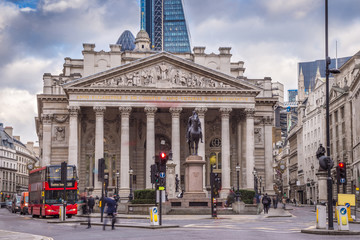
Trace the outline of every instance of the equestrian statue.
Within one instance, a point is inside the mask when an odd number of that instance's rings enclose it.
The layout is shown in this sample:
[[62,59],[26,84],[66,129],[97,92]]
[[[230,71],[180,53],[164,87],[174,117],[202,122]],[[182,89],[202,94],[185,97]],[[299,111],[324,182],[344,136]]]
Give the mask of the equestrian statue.
[[192,117],[191,115],[189,118],[188,123],[186,136],[187,142],[189,145],[189,153],[192,155],[198,155],[198,147],[199,140],[200,138],[202,144],[203,142],[202,133],[201,124],[200,120],[196,111],[193,111]]

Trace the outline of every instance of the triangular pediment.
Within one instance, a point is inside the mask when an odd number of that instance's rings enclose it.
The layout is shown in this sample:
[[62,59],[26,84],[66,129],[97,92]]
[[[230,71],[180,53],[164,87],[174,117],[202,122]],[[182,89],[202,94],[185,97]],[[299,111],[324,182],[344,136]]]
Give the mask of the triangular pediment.
[[323,85],[324,83],[324,82],[321,78],[317,78],[315,82],[315,89],[316,89]]
[[86,77],[74,80],[63,85],[65,90],[73,88],[119,88],[123,89],[130,88],[169,89],[195,89],[199,88],[204,89],[223,89],[242,90],[260,92],[261,88],[244,81],[200,65],[165,52],[163,52],[141,59]]

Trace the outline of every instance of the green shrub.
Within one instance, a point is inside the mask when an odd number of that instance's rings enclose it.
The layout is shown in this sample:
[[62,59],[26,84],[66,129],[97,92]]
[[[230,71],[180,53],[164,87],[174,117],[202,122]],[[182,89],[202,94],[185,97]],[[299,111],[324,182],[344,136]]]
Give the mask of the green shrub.
[[[253,204],[253,200],[255,196],[255,192],[254,190],[250,190],[240,189],[239,192],[241,201],[242,201],[246,204]],[[234,192],[237,193],[237,192],[238,191]]]
[[132,204],[151,204],[155,203],[156,195],[156,191],[154,190],[144,189],[146,190],[135,190],[134,193],[134,200],[131,201]]

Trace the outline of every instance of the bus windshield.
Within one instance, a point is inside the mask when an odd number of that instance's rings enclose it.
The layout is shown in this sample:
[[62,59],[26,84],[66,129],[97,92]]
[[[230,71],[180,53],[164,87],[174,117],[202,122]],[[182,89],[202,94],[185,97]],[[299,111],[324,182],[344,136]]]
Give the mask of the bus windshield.
[[[60,204],[64,198],[64,191],[62,190],[47,190],[45,196],[45,200],[46,204]],[[77,198],[77,190],[66,190],[67,203],[73,204],[76,202]]]
[[[49,168],[48,177],[50,182],[61,182],[61,166],[50,166]],[[74,166],[68,166],[67,169],[67,181],[75,180],[76,176],[75,175],[75,171]]]

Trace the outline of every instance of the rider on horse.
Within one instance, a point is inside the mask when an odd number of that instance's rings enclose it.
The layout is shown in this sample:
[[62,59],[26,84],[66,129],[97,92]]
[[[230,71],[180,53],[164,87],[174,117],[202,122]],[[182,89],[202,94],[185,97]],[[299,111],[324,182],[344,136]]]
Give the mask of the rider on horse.
[[199,139],[203,142],[202,135],[201,123],[197,113],[196,111],[193,111],[193,115],[189,117],[187,131],[186,136],[187,142],[189,145],[189,149],[190,149],[194,146],[192,146],[195,142],[194,154],[197,155],[197,150]]

